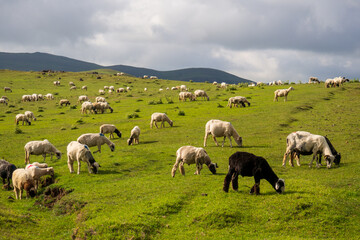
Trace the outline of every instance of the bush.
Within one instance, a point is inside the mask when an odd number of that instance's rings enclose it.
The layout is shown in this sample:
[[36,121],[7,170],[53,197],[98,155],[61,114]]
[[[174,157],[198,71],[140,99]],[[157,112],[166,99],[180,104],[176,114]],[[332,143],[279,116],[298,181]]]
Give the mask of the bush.
[[14,133],[17,134],[21,134],[24,132],[17,126]]
[[135,112],[140,112],[140,109],[136,109]]
[[72,105],[74,106],[70,106],[70,109],[77,109],[77,105]]
[[224,106],[222,106],[222,105],[218,103],[217,109],[218,108],[224,108]]
[[139,118],[139,115],[135,113],[131,113],[133,114],[130,114],[126,117],[129,119],[133,118],[136,119],[134,118]]
[[185,112],[183,111],[179,111],[178,114],[180,116],[185,116]]

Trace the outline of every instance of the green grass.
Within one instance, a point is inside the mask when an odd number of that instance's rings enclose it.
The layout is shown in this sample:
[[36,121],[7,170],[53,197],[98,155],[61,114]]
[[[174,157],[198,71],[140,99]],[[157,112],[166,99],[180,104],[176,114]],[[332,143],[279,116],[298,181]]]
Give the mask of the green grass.
[[[72,237],[80,239],[355,239],[358,235],[360,220],[360,184],[358,156],[360,152],[359,109],[360,84],[356,82],[347,83],[344,87],[327,89],[322,85],[291,85],[296,89],[288,95],[288,102],[273,102],[273,93],[277,86],[269,86],[249,88],[235,86],[229,90],[221,90],[209,83],[185,83],[190,90],[203,89],[208,93],[211,101],[178,102],[178,91],[158,91],[158,89],[184,84],[178,81],[141,79],[125,76],[117,77],[111,72],[97,70],[103,76],[100,80],[90,72],[43,75],[38,72],[21,72],[0,70],[1,87],[10,86],[14,92],[3,94],[10,98],[9,106],[0,106],[0,156],[20,167],[24,167],[24,146],[28,141],[47,139],[63,153],[61,160],[51,160],[47,157],[46,162],[55,168],[57,182],[50,187],[59,187],[70,191],[54,204],[53,208],[46,208],[45,189],[41,188],[36,198],[19,201],[14,200],[14,191],[0,190],[0,230],[2,239],[68,239]],[[204,167],[199,176],[194,175],[195,165],[185,166],[186,176],[177,172],[175,178],[171,178],[171,169],[175,161],[176,150],[183,145],[203,146],[205,123],[211,119],[219,119],[231,122],[243,138],[243,147],[230,148],[227,139],[224,148],[216,147],[212,139],[208,138],[206,150],[213,161],[219,164],[218,174],[213,175]],[[254,182],[253,178],[239,178],[239,191],[226,193],[221,190],[228,167],[228,157],[236,151],[247,151],[266,158],[278,176],[285,179],[286,185],[285,194],[279,196],[265,180],[261,180],[261,196],[248,195]],[[302,167],[282,167],[282,159],[286,146],[286,136],[297,129],[327,136],[342,155],[342,161],[339,167],[308,168],[311,156],[301,156]],[[114,153],[104,144],[101,152],[93,155],[101,166],[99,174],[88,174],[86,166],[82,164],[81,175],[70,174],[67,166],[66,145],[84,133],[99,132],[99,126],[105,123],[115,124],[124,136],[111,140],[117,145]],[[82,115],[76,98],[85,93],[93,102],[103,85],[119,87],[132,87],[130,92],[105,96],[114,110],[113,114]],[[153,112],[165,112],[175,122],[172,128],[166,123],[163,129],[149,128],[150,117]],[[38,120],[30,126],[14,126],[15,115],[27,110],[33,111]],[[34,93],[56,93],[55,100],[21,103],[21,95]],[[227,98],[236,95],[246,96],[251,103],[251,107],[227,109]],[[140,144],[129,146],[125,142],[135,124],[141,128]],[[79,87],[87,84],[88,90],[69,91],[68,81],[72,81]],[[62,98],[70,99],[71,106],[61,107],[57,102]],[[52,82],[61,77],[61,86],[55,87]],[[42,156],[31,156],[31,161],[42,161]]]

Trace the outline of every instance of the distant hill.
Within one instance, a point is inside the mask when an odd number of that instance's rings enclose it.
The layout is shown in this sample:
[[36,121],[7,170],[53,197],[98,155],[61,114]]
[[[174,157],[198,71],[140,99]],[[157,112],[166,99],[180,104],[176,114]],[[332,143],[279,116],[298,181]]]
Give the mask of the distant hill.
[[154,76],[163,79],[187,81],[192,80],[196,82],[206,82],[204,81],[212,82],[214,81],[235,84],[243,82],[253,82],[251,81],[220,70],[208,68],[191,68],[168,71],[159,71],[151,69],[128,66],[124,65],[104,66],[61,56],[38,52],[32,53],[12,53],[0,52],[0,69],[6,69],[24,71],[41,71],[47,69],[61,71],[78,72],[104,68],[111,69],[138,77],[142,77],[143,75]]

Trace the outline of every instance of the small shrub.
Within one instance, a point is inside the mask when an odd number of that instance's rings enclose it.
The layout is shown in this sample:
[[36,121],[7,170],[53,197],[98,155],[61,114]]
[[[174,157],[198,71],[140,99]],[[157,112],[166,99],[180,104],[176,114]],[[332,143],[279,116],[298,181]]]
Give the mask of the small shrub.
[[77,105],[72,105],[74,106],[70,106],[70,109],[76,109],[77,107]]
[[133,118],[136,119],[134,118],[139,118],[139,115],[135,113],[131,113],[133,114],[130,114],[126,117],[129,119]]
[[193,80],[189,80],[190,83],[193,83]]
[[10,105],[7,107],[11,108],[15,108],[15,106],[14,105]]
[[21,134],[24,132],[17,126],[14,133],[17,134]]
[[18,110],[24,110],[21,106]]
[[224,106],[222,106],[222,105],[218,103],[217,109],[218,108],[224,108]]
[[63,112],[58,113],[61,115],[66,114]]
[[140,109],[136,109],[135,112],[140,112]]
[[4,113],[9,114],[13,112],[9,110]]
[[137,102],[139,102],[143,101],[143,99],[138,99]]
[[80,119],[75,122],[79,124],[84,124],[85,122],[81,119]]
[[127,97],[133,97],[133,95],[129,94],[127,95],[125,96]]
[[74,130],[79,128],[75,125],[74,124],[71,128],[71,130]]
[[155,101],[151,101],[147,104],[150,105],[156,105],[156,102]]
[[57,92],[56,92],[52,95],[56,95],[55,96],[60,94]]
[[163,104],[161,97],[156,103],[159,104]]
[[60,130],[67,130],[65,129],[67,128],[64,127],[60,128]]
[[185,112],[183,111],[179,111],[178,114],[180,116],[185,116]]
[[38,109],[38,112],[44,112],[44,110],[42,109]]

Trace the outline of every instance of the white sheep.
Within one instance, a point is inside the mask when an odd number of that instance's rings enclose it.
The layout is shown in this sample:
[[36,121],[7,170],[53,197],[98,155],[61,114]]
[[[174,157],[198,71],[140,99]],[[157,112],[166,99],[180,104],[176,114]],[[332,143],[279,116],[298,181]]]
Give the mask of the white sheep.
[[177,169],[180,163],[180,167],[179,169],[181,174],[185,176],[185,170],[183,165],[186,164],[190,165],[191,164],[196,164],[196,170],[195,175],[199,175],[203,164],[206,164],[211,172],[216,175],[216,168],[218,167],[216,163],[212,163],[207,153],[203,148],[199,147],[187,146],[183,146],[178,149],[176,153],[176,160],[171,172],[172,177],[174,177]]
[[158,128],[157,123],[157,122],[161,122],[161,127],[163,126],[165,127],[164,121],[167,121],[172,128],[173,124],[173,120],[172,122],[165,113],[153,113],[151,117],[150,128],[152,128],[154,123],[157,128]]
[[113,110],[107,102],[96,102],[91,104],[93,105],[93,106],[97,113],[99,110],[102,114],[107,110],[105,109],[109,109],[112,114]]
[[209,101],[209,97],[208,96],[204,90],[197,90],[194,92],[195,98],[202,97],[203,99],[204,101],[206,97],[207,101]]
[[36,195],[36,191],[34,181],[29,172],[27,171],[23,168],[18,168],[13,172],[12,179],[13,184],[14,188],[14,192],[16,197],[16,199],[22,199],[22,193],[24,189],[26,192],[26,198],[30,197],[34,197]]
[[178,90],[178,88],[176,87],[172,87],[171,90]]
[[44,100],[44,96],[42,94],[38,94],[37,98],[38,96],[38,101],[43,100]]
[[81,109],[81,113],[83,114],[87,114],[88,109],[90,113],[96,113],[94,114],[98,113],[96,112],[94,107],[92,103],[88,101],[86,101],[82,103]]
[[70,101],[67,99],[62,99],[59,101],[59,105],[63,106],[65,103],[65,106],[70,105]]
[[87,163],[88,167],[88,172],[91,173],[97,173],[100,166],[95,160],[89,149],[89,147],[85,145],[75,141],[73,141],[68,144],[67,148],[68,166],[70,173],[74,173],[73,164],[76,160],[78,164],[78,167],[77,174],[80,174],[81,162],[82,161]]
[[60,86],[60,81],[55,81],[53,82],[54,86]]
[[127,141],[128,145],[132,145],[134,143],[140,144],[139,143],[140,128],[137,126],[135,126],[131,131],[131,135],[129,139]]
[[111,151],[114,151],[115,149],[115,144],[108,139],[104,134],[100,133],[89,133],[85,134],[82,134],[77,140],[79,143],[87,145],[88,147],[92,147],[97,146],[98,148],[98,150],[93,152],[93,153],[100,152],[101,154],[101,145],[106,144],[108,145]]
[[24,125],[24,121],[27,125],[31,125],[31,123],[25,114],[17,114],[15,118],[15,122],[17,126],[20,120],[21,122],[22,120],[22,125]]
[[124,88],[118,88],[116,91],[117,93],[126,92]]
[[32,101],[32,96],[30,95],[23,95],[22,98],[22,102]]
[[232,108],[233,104],[235,106],[233,107],[238,107],[239,103],[240,104],[244,107],[246,106],[245,103],[247,103],[249,107],[250,106],[250,102],[248,102],[248,101],[245,97],[241,96],[236,96],[234,97],[230,97],[228,101],[228,105],[227,106],[231,108]]
[[27,164],[25,168],[33,179],[34,180],[35,190],[37,190],[38,189],[39,181],[42,176],[49,175],[52,177],[54,177],[54,171],[53,167],[44,167],[46,168],[39,167],[39,164]]
[[236,143],[241,147],[242,145],[242,139],[237,132],[231,123],[229,122],[213,119],[207,122],[205,126],[205,128],[204,147],[206,147],[206,144],[208,135],[211,135],[217,146],[219,146],[216,137],[224,137],[223,143],[222,144],[222,148],[224,145],[224,143],[227,136],[230,142],[230,147],[232,147],[231,137],[233,137]]
[[49,93],[48,92],[45,96],[46,99],[50,100],[54,100],[54,98],[53,94]]
[[32,119],[35,121],[37,120],[36,117],[35,117],[33,112],[29,111],[25,111],[25,114],[29,121]]
[[110,86],[109,89],[110,90],[114,92],[115,91],[115,87],[114,86]]
[[215,81],[211,84],[214,85],[216,86],[218,83]]
[[186,101],[186,99],[190,99],[188,100],[193,101],[195,100],[195,97],[193,93],[189,92],[180,92],[179,95],[179,101]]
[[130,91],[131,89],[132,88],[128,87],[127,86],[126,91]]
[[74,86],[76,85],[72,82],[69,82],[69,86],[72,87],[70,86]]
[[287,96],[291,90],[295,90],[294,89],[293,87],[289,87],[288,89],[279,89],[274,92],[274,101],[278,101],[278,97],[284,97],[284,101],[287,101]]
[[8,104],[6,100],[7,99],[1,98],[0,99],[0,104],[3,104],[7,106]]
[[227,88],[227,84],[224,82],[223,81],[220,85],[221,88],[225,88],[226,89]]
[[85,85],[84,86],[83,85],[81,89],[83,90],[86,90],[87,92],[87,86]]
[[32,96],[32,101],[38,101],[38,96],[39,95],[35,94],[30,95]]
[[30,163],[30,155],[42,155],[44,158],[44,160],[45,162],[46,154],[50,154],[50,160],[52,160],[52,155],[55,154],[57,158],[57,159],[61,159],[61,152],[58,150],[57,150],[55,146],[50,143],[46,138],[45,140],[41,141],[31,141],[25,144],[24,148],[25,152],[25,162],[26,164]]
[[105,91],[103,89],[99,89],[99,94],[101,95],[105,95]]
[[309,77],[309,81],[308,82],[309,84],[314,83],[320,83],[320,82],[317,77]]
[[104,90],[109,90],[109,86],[104,86]]
[[187,89],[186,85],[180,85],[179,89],[181,90],[179,91],[187,91]]
[[89,101],[89,99],[86,95],[82,95],[78,97],[78,102],[81,103],[87,101]]
[[9,87],[4,87],[4,91],[7,92],[7,91],[12,92],[11,88]]
[[70,86],[70,92],[72,90],[76,90],[78,88],[76,86],[72,86],[71,88]]
[[122,135],[121,133],[116,127],[115,125],[111,124],[104,124],[100,126],[100,133],[104,134],[108,134],[108,133],[110,134],[109,139],[114,138],[114,137],[113,133],[115,132],[120,139]]
[[106,102],[106,99],[103,97],[102,97],[99,96],[95,98],[95,102]]

